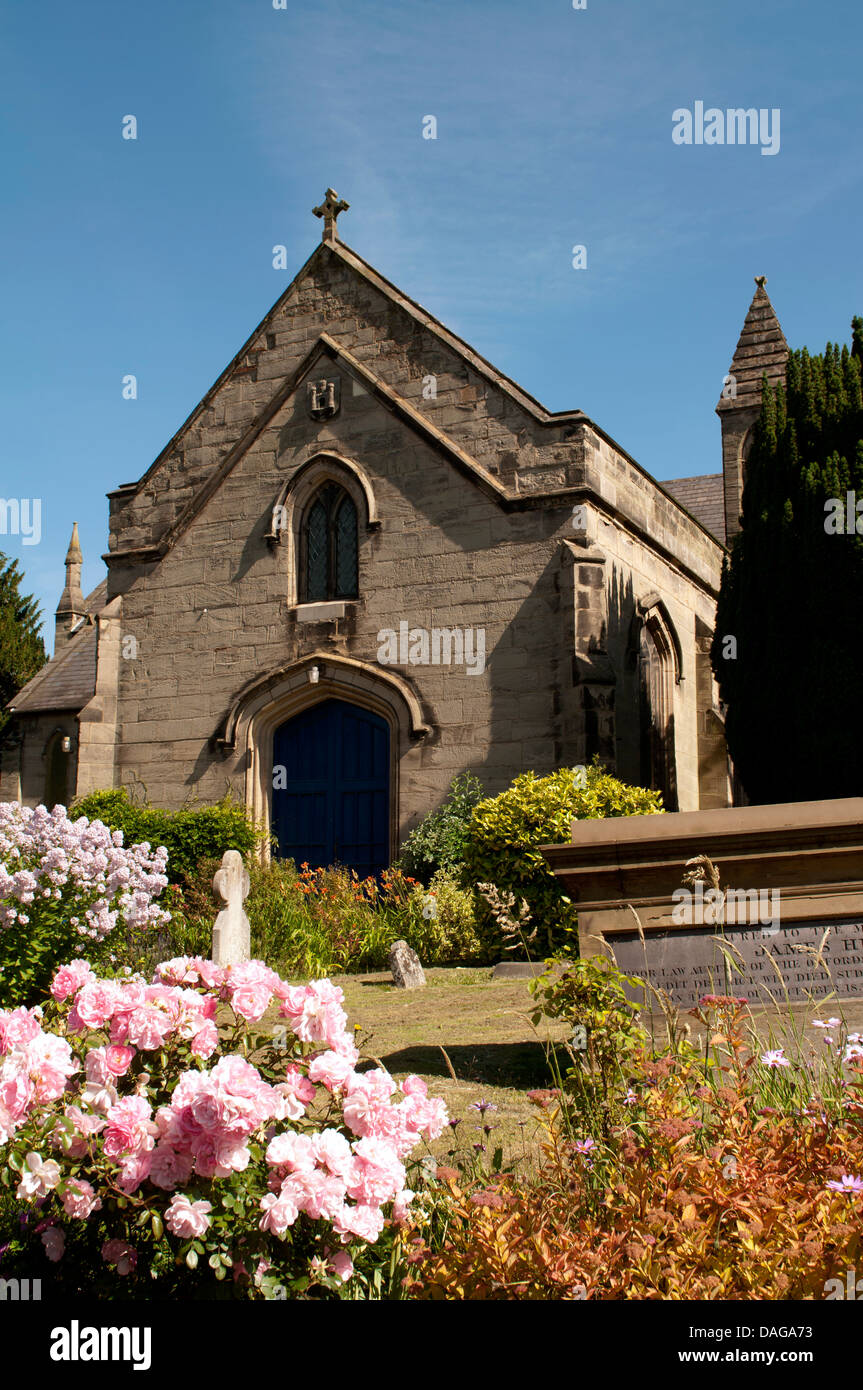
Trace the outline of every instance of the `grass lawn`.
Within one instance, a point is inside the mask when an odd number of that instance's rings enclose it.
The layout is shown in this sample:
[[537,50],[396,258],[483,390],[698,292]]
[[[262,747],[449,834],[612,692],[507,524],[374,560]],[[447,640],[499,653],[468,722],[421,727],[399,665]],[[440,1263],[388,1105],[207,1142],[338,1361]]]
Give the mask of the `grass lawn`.
[[[537,1108],[525,1098],[529,1090],[555,1085],[546,1060],[547,1043],[566,1038],[566,1025],[544,1021],[535,1029],[529,1019],[533,1003],[527,979],[492,979],[492,968],[426,968],[426,988],[408,991],[394,987],[389,972],[333,977],[343,991],[350,1025],[360,1024],[359,1044],[364,1058],[376,1058],[398,1081],[413,1072],[428,1083],[429,1093],[445,1099],[451,1118],[461,1120],[454,1137],[450,1128],[430,1148],[440,1162],[447,1162],[455,1142],[462,1152],[478,1142],[486,1143],[488,1162],[497,1146],[502,1146],[504,1167],[532,1168],[537,1152]],[[498,1108],[483,1116],[468,1107],[483,1100]],[[489,1137],[482,1133],[484,1123],[496,1126]]]

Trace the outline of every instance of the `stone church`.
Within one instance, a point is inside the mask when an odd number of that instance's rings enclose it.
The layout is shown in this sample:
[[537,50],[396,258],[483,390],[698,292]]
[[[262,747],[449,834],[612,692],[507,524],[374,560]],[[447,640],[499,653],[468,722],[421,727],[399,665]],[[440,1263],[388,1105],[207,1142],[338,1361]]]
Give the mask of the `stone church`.
[[14,715],[0,770],[0,799],[51,804],[117,785],[166,808],[213,801],[231,789],[276,836],[281,854],[316,864],[344,861],[364,875],[390,863],[409,829],[444,800],[453,777],[469,768],[493,795],[526,769],[540,774],[600,757],[624,780],[662,790],[668,810],[730,805],[734,787],[708,654],[725,543],[737,528],[746,452],[759,407],[761,375],[781,379],[788,348],[760,277],[719,403],[723,472],[658,483],[583,411],[549,412],[341,241],[336,219],[349,206],[327,189],[321,244],[143,477],[111,492],[107,577],[84,597],[76,526],[66,559],[66,583],[56,613],[56,655],[10,702]]

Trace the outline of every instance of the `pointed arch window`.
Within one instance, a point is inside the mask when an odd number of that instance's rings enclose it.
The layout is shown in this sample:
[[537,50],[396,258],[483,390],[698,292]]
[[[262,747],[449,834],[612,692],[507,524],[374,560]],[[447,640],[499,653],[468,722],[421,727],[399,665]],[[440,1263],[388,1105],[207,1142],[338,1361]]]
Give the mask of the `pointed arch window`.
[[316,492],[307,509],[302,529],[301,564],[301,589],[305,603],[341,599],[356,599],[358,595],[358,522],[356,505],[347,492],[336,483],[328,482]]
[[639,603],[635,624],[639,695],[640,757],[640,784],[662,792],[666,811],[678,810],[674,707],[674,688],[682,679],[681,654],[678,640],[664,605],[656,594]]

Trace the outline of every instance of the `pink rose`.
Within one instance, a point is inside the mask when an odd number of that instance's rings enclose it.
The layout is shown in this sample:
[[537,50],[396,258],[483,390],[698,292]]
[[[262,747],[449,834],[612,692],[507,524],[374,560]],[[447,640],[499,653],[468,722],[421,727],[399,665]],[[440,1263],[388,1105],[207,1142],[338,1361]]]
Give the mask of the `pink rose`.
[[149,1176],[152,1162],[152,1157],[150,1151],[126,1155],[121,1162],[119,1175],[115,1179],[115,1185],[128,1195],[133,1194]]
[[202,1236],[210,1226],[208,1213],[212,1210],[211,1204],[203,1200],[192,1202],[186,1195],[176,1194],[165,1214],[166,1223],[171,1233],[181,1238],[196,1238]]
[[26,1066],[33,1082],[37,1101],[45,1103],[60,1097],[65,1090],[68,1077],[80,1070],[66,1039],[53,1034],[40,1032],[38,1036],[25,1045]]
[[345,1123],[352,1132],[359,1136],[364,1136],[370,1133],[375,1103],[365,1090],[357,1090],[344,1101],[342,1109]]
[[404,1187],[405,1170],[388,1142],[374,1137],[363,1137],[354,1145],[355,1161],[354,1175],[347,1180],[347,1193],[362,1204],[379,1205],[394,1198]]
[[111,1076],[118,1077],[125,1075],[136,1054],[133,1047],[118,1045],[110,1045],[105,1048],[105,1058],[107,1067]]
[[343,1210],[346,1193],[345,1183],[339,1178],[320,1169],[316,1169],[311,1172],[302,1171],[289,1175],[282,1184],[281,1196],[289,1196],[310,1218],[331,1220]]
[[72,1178],[62,1196],[63,1207],[67,1215],[77,1219],[86,1219],[93,1211],[97,1211],[102,1207],[102,1203],[91,1184],[85,1180],[78,1178]]
[[189,1180],[194,1168],[194,1156],[186,1151],[179,1151],[169,1144],[161,1141],[151,1153],[149,1177],[154,1186],[166,1191],[172,1191]]
[[448,1121],[448,1114],[444,1100],[439,1098],[425,1099],[415,1095],[409,1095],[404,1105],[404,1115],[410,1129],[420,1134],[429,1141],[439,1137]]
[[354,1270],[353,1263],[350,1256],[347,1251],[338,1251],[329,1256],[328,1267],[334,1275],[340,1278],[342,1282],[346,1282],[352,1277]]
[[266,1162],[274,1166],[286,1166],[293,1170],[311,1171],[315,1166],[315,1157],[312,1138],[307,1135],[301,1135],[293,1131],[288,1131],[273,1138],[266,1151]]
[[342,1178],[352,1171],[353,1157],[349,1142],[338,1130],[326,1129],[312,1137],[312,1152],[317,1163],[326,1168],[333,1174]]
[[41,1238],[47,1258],[54,1263],[59,1262],[65,1252],[65,1237],[62,1228],[55,1226],[50,1226],[41,1233]]
[[242,985],[233,991],[230,1001],[234,1011],[249,1022],[256,1022],[261,1019],[269,1006],[272,996],[271,990],[261,981]]
[[17,1128],[23,1123],[35,1098],[35,1088],[29,1076],[20,1067],[18,1061],[8,1060],[0,1064],[0,1143],[8,1142]]
[[12,1011],[0,1011],[0,1052],[8,1052],[21,1047],[38,1037],[41,1031],[40,1016],[34,1011],[21,1006]]
[[160,963],[156,968],[156,976],[161,980],[171,985],[180,985],[186,983],[193,983],[199,978],[191,957],[179,957]]
[[408,1189],[404,1189],[397,1194],[393,1204],[392,1213],[392,1220],[398,1224],[402,1224],[407,1220],[409,1206],[416,1196],[415,1192]]
[[299,1215],[299,1208],[290,1201],[290,1197],[268,1193],[261,1200],[260,1207],[264,1214],[259,1223],[259,1228],[263,1231],[268,1231],[276,1235],[283,1235],[288,1228],[296,1221]]
[[86,1114],[78,1106],[70,1105],[65,1108],[64,1122],[58,1122],[52,1134],[52,1141],[55,1147],[61,1149],[69,1158],[76,1159],[84,1157],[87,1152],[89,1138],[105,1127],[106,1121],[102,1116]]
[[361,1204],[354,1207],[345,1206],[342,1213],[333,1221],[334,1228],[339,1234],[348,1235],[352,1234],[369,1243],[376,1241],[384,1228],[385,1219],[379,1207]]
[[106,1058],[106,1051],[104,1047],[92,1048],[86,1055],[84,1061],[85,1074],[88,1082],[98,1083],[100,1086],[104,1086],[114,1079],[108,1066]]
[[129,1017],[126,1035],[128,1041],[143,1050],[148,1051],[157,1050],[163,1046],[173,1030],[173,1022],[167,1014],[158,1008],[145,1005],[134,1010]]
[[76,1031],[81,1031],[77,1027],[79,1021],[85,1028],[94,1029],[103,1027],[120,1005],[121,997],[120,987],[111,982],[94,980],[84,984],[77,996],[74,1008],[69,1018],[69,1026],[72,1027],[72,1016],[76,1016]]
[[108,1264],[116,1266],[118,1274],[123,1276],[135,1270],[137,1263],[137,1252],[134,1247],[119,1239],[113,1239],[106,1242],[103,1246],[101,1252],[102,1259]]
[[309,1077],[311,1081],[324,1084],[328,1089],[332,1090],[344,1085],[353,1074],[353,1063],[349,1057],[341,1055],[334,1050],[330,1050],[319,1054],[313,1058],[309,1066]]
[[427,1084],[422,1078],[416,1075],[409,1075],[401,1084],[401,1089],[404,1095],[411,1096],[418,1096],[423,1098],[427,1096]]
[[88,961],[78,959],[60,967],[55,974],[50,991],[53,998],[59,1002],[63,1002],[78,991],[84,984],[95,978]]
[[19,1184],[16,1190],[16,1196],[28,1202],[43,1198],[58,1185],[61,1179],[61,1172],[58,1164],[53,1160],[42,1160],[41,1155],[35,1152],[30,1152],[26,1155]]
[[191,1040],[190,1047],[193,1054],[203,1059],[209,1058],[217,1048],[219,1040],[218,1029],[212,1020],[206,1019],[195,1033]]
[[305,1104],[312,1102],[315,1098],[316,1092],[314,1085],[307,1079],[296,1065],[291,1065],[287,1068],[285,1085],[290,1088],[297,1098]]
[[154,1142],[153,1135],[159,1131],[151,1119],[151,1107],[144,1097],[132,1096],[123,1098],[111,1107],[108,1113],[108,1125],[104,1135],[103,1148],[105,1155],[112,1158],[142,1152],[153,1147]]
[[225,969],[217,965],[212,961],[203,959],[199,957],[190,958],[189,966],[196,970],[201,981],[210,989],[220,987],[225,981]]

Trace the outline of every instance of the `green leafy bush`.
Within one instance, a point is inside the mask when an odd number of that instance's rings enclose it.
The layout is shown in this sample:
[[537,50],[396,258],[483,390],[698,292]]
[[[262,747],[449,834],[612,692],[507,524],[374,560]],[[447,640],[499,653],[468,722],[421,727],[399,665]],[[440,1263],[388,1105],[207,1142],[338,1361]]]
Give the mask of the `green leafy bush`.
[[126,788],[95,792],[75,802],[68,813],[71,820],[85,816],[90,820],[99,820],[111,829],[123,831],[125,846],[148,842],[153,848],[164,845],[168,851],[167,871],[170,882],[176,884],[195,872],[200,860],[214,858],[220,859],[227,849],[236,849],[247,861],[260,836],[245,808],[227,796],[214,805],[181,810],[175,812],[132,803]]
[[[518,776],[509,789],[496,797],[483,800],[474,808],[469,824],[463,864],[464,881],[472,886],[482,881],[513,892],[518,900],[524,899],[550,950],[567,939],[576,929],[576,912],[540,851],[540,846],[570,842],[572,820],[659,813],[663,811],[661,793],[627,785],[611,775],[596,760],[590,768],[563,768],[541,779],[531,772]],[[481,934],[490,946],[499,945],[499,929],[486,903],[480,901],[476,912]]]
[[442,868],[434,874],[427,889],[417,885],[410,896],[402,936],[418,954],[423,964],[431,966],[482,961],[484,948],[477,932],[473,894],[461,886],[449,870]]
[[482,783],[471,773],[466,772],[453,780],[446,801],[439,809],[428,814],[409,834],[403,844],[399,864],[406,874],[415,876],[428,886],[434,874],[441,869],[453,871],[461,867],[468,836],[468,828],[473,810],[483,797]]
[[[625,1124],[627,1099],[637,1054],[647,1046],[648,1039],[638,1015],[646,994],[641,980],[621,973],[616,964],[600,954],[574,960],[559,957],[549,961],[546,974],[531,981],[529,987],[537,1004],[531,1020],[536,1026],[543,1017],[565,1020],[573,1031],[564,1049],[571,1063],[563,1080],[561,1107],[568,1111],[569,1128],[579,1138],[600,1136],[607,1140],[616,1125]],[[640,1001],[635,1003],[627,994],[627,986]]]

